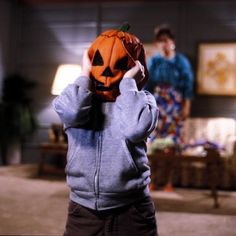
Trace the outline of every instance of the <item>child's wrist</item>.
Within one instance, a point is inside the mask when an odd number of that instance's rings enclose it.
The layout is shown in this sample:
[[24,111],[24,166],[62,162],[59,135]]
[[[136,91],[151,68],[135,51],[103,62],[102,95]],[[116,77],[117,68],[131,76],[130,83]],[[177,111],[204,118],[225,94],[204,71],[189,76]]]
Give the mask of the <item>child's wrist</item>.
[[91,81],[89,77],[81,74],[79,78],[75,81],[75,84],[82,88],[87,89],[91,91]]
[[90,74],[90,70],[86,69],[82,69],[81,74],[79,75],[86,77],[88,77],[89,79]]
[[124,77],[121,81],[119,87],[121,93],[123,93],[127,91],[137,91],[138,89],[137,90],[137,85],[135,79],[130,77],[131,78],[127,77]]

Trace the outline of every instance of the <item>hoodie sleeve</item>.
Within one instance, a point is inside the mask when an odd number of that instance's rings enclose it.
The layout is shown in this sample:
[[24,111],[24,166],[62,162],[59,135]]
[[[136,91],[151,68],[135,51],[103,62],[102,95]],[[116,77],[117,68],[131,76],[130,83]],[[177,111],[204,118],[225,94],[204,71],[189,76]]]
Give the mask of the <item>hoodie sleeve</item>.
[[147,91],[143,90],[139,92],[137,88],[136,81],[132,78],[123,78],[120,83],[120,96],[117,97],[116,102],[116,107],[118,115],[119,128],[126,138],[132,142],[139,142],[146,139],[155,128],[157,125],[158,116],[159,112],[157,107],[156,102],[152,94]]
[[64,89],[62,93],[53,100],[53,107],[59,116],[61,120],[64,124],[65,129],[71,127],[78,125],[84,125],[89,119],[89,112],[92,105],[92,93],[90,90],[91,83],[90,79],[84,76],[80,76],[73,84],[70,84]]

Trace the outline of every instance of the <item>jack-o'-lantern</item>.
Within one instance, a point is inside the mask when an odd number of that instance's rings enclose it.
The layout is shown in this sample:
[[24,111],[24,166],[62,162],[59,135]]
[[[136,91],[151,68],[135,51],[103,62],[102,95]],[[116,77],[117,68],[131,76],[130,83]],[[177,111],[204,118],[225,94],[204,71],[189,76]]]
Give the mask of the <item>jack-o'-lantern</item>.
[[141,90],[148,79],[148,73],[145,59],[145,55],[143,46],[140,41],[137,37],[127,32],[130,26],[126,24],[117,30],[112,29],[104,32],[95,39],[88,51],[88,54],[92,64],[91,71],[91,78],[93,82],[93,88],[94,92],[97,96],[103,100],[108,101],[114,101],[119,94],[119,84],[123,77],[126,72],[135,65],[135,60],[139,60],[145,69],[145,78],[137,84],[138,89]]

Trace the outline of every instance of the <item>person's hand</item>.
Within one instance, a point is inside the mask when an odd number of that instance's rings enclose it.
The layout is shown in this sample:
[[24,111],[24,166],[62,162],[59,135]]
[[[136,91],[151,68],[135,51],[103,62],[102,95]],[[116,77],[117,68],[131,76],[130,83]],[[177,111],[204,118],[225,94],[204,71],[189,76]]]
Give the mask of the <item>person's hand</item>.
[[137,60],[135,62],[135,66],[130,69],[125,73],[124,78],[134,78],[136,81],[138,83],[144,79],[145,75],[145,70],[143,65]]
[[190,113],[190,111],[191,103],[189,99],[187,99],[183,102],[183,106],[181,114],[182,119],[184,120],[189,117]]
[[84,76],[89,77],[90,75],[91,67],[91,63],[90,59],[88,55],[88,50],[85,50],[83,55],[82,64],[82,68],[81,75]]

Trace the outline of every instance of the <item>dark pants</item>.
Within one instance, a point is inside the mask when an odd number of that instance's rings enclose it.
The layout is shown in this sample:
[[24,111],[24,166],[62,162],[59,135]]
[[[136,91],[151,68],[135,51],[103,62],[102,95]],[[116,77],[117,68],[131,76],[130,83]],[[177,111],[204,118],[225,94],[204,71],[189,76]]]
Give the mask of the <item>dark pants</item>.
[[97,211],[86,208],[72,201],[71,200],[69,204],[68,215],[64,236],[157,236],[157,228],[155,216],[155,208],[152,200],[149,196],[139,201],[134,203],[128,206],[118,208],[110,210],[101,211]]

